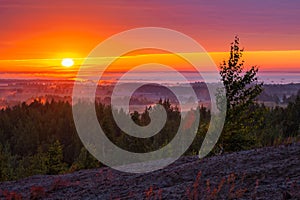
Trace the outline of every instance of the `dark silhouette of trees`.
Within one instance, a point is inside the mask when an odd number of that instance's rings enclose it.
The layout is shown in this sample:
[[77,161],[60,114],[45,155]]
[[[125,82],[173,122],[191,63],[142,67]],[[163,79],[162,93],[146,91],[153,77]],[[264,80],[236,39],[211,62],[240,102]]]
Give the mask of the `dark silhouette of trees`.
[[238,107],[244,107],[254,103],[254,101],[262,91],[263,83],[258,83],[257,73],[258,71],[258,66],[253,66],[248,70],[245,69],[244,64],[244,60],[241,60],[243,55],[244,50],[239,47],[240,42],[238,37],[236,36],[234,41],[231,45],[230,50],[230,56],[227,62],[225,60],[220,66],[220,71],[221,79],[224,85],[226,90],[227,104],[227,109],[230,109]]
[[252,148],[256,143],[257,135],[254,134],[256,130],[261,128],[261,113],[257,112],[255,101],[262,91],[263,83],[258,83],[258,76],[257,78],[258,67],[252,66],[248,71],[244,66],[244,60],[242,60],[243,50],[239,47],[240,43],[238,37],[235,37],[234,41],[231,45],[229,58],[227,62],[225,61],[220,66],[220,75],[226,91],[227,107],[227,113],[226,120],[222,135],[219,144],[221,148],[230,151],[234,151],[248,149]]
[[[53,102],[43,104],[39,102],[33,102],[31,105],[23,104],[10,108],[0,110],[0,181],[12,180],[37,174],[57,174],[77,170],[104,166],[100,162],[95,159],[83,146],[77,134],[72,117],[71,105],[66,102]],[[225,151],[232,151],[245,148],[244,143],[247,140],[243,137],[255,136],[255,140],[251,140],[251,147],[259,147],[279,144],[288,140],[295,141],[299,141],[300,127],[300,97],[297,97],[295,101],[290,103],[286,108],[277,107],[275,108],[268,108],[262,105],[254,104],[250,106],[241,114],[236,114],[241,118],[242,126],[237,124],[238,129],[232,129],[236,124],[232,121],[228,121],[224,130],[224,136],[229,138],[220,138]],[[147,152],[159,149],[165,145],[173,138],[177,131],[180,121],[181,116],[179,107],[171,105],[168,100],[162,100],[158,102],[166,108],[168,120],[162,130],[156,135],[146,139],[136,138],[122,132],[117,126],[113,119],[111,106],[98,103],[96,105],[96,112],[101,126],[110,140],[122,148],[136,152]],[[196,137],[189,149],[185,153],[185,155],[193,155],[197,154],[208,129],[210,118],[210,110],[202,106],[198,108],[201,116],[199,127]],[[146,108],[143,113],[134,113],[135,117],[136,123],[143,126],[149,124],[149,110],[154,108]],[[117,114],[124,115],[129,115],[120,110]],[[234,130],[238,135],[230,134]],[[213,154],[218,152],[214,151]]]

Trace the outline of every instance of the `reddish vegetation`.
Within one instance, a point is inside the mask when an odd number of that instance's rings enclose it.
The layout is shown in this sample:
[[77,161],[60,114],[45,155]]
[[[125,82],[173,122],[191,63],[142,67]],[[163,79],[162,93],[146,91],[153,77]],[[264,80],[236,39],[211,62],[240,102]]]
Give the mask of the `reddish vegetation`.
[[2,193],[3,197],[7,200],[20,200],[22,199],[22,195],[18,193],[17,192],[4,190],[3,192],[2,190]]
[[181,158],[173,164],[166,168],[158,171],[146,174],[130,174],[118,172],[107,168],[84,170],[70,174],[55,176],[34,176],[23,180],[0,183],[0,199],[54,199],[58,198],[65,199],[78,199],[82,198],[91,199],[146,199],[150,200],[171,199],[203,199],[207,200],[220,199],[280,199],[300,199],[300,162],[299,158],[300,152],[300,144],[289,145],[241,152],[208,158],[199,161],[196,157],[189,157]]
[[46,196],[45,189],[45,188],[37,186],[32,186],[34,187],[31,187],[30,195],[30,199],[33,199],[31,200],[35,199],[35,200],[43,198]]

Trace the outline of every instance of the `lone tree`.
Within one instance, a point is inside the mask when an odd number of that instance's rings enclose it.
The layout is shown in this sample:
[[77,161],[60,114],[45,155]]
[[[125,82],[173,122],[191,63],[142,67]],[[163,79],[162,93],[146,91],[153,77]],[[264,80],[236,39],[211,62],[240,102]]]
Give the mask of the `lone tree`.
[[239,48],[239,39],[236,35],[234,42],[231,45],[230,56],[228,61],[223,61],[223,64],[220,65],[220,71],[221,79],[226,89],[227,107],[228,110],[233,109],[239,107],[245,107],[253,104],[258,95],[262,92],[262,87],[263,83],[258,83],[257,74],[258,70],[258,66],[252,66],[249,70],[245,70],[244,64],[244,60],[241,60],[244,50]]
[[219,142],[219,146],[226,151],[234,151],[248,149],[256,145],[256,141],[257,137],[255,131],[258,130],[261,123],[259,114],[255,112],[257,105],[255,104],[255,100],[262,91],[263,83],[259,83],[257,78],[258,68],[257,66],[253,66],[248,69],[244,68],[244,60],[242,60],[243,50],[239,46],[239,38],[236,36],[233,43],[231,43],[230,54],[228,61],[224,61],[220,66],[220,75],[226,91],[227,107],[227,116],[222,135]]

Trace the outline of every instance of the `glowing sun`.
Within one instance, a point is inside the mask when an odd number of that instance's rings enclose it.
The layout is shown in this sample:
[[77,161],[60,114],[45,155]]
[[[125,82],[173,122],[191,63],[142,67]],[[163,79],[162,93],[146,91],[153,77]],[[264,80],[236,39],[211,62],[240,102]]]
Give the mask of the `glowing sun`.
[[62,66],[66,67],[70,67],[74,65],[74,63],[73,59],[69,58],[64,58],[61,63]]

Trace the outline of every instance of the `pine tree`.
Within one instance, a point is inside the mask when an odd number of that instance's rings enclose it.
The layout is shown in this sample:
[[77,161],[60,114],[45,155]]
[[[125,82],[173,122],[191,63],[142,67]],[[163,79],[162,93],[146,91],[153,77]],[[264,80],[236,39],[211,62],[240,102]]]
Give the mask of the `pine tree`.
[[65,172],[66,168],[66,164],[63,161],[63,147],[57,139],[53,144],[49,147],[48,152],[47,164],[48,168],[48,174],[57,174]]
[[258,71],[258,66],[252,66],[248,71],[244,66],[244,60],[242,60],[243,52],[244,50],[239,47],[240,42],[237,36],[234,41],[231,45],[229,58],[227,62],[225,60],[220,67],[220,75],[226,91],[227,107],[227,114],[222,136],[220,140],[220,146],[226,150],[233,151],[248,149],[254,146],[256,138],[255,130],[259,129],[260,123],[260,114],[255,112],[255,100],[262,91],[263,83],[259,83],[257,75]]
[[263,83],[258,83],[258,76],[257,78],[258,66],[252,66],[249,70],[245,70],[244,64],[244,60],[241,60],[243,55],[244,50],[239,48],[239,39],[236,35],[234,42],[231,45],[230,56],[228,62],[224,61],[220,67],[220,71],[221,79],[224,85],[226,90],[227,104],[227,109],[239,107],[244,107],[254,103],[255,100],[262,91]]

